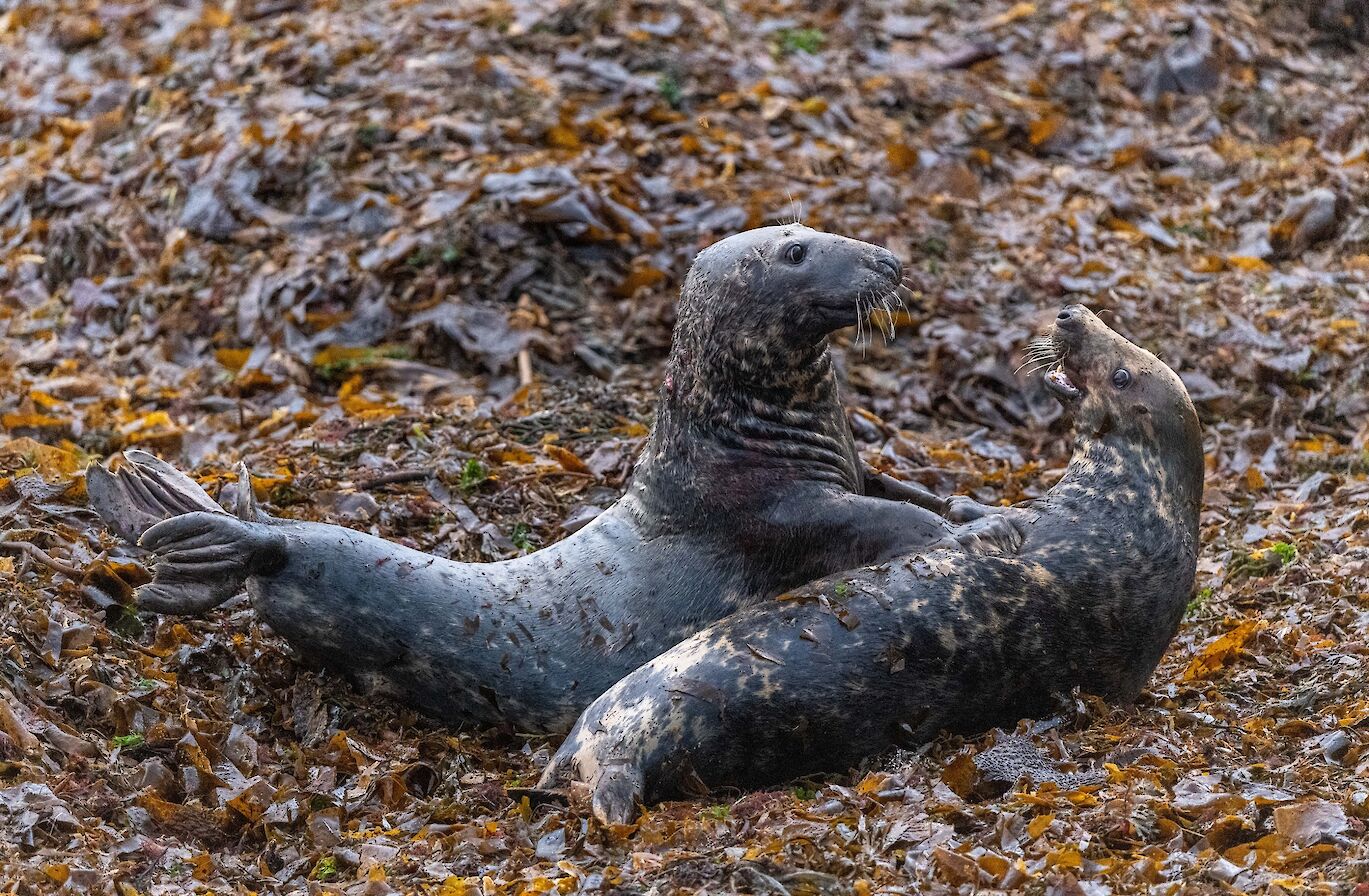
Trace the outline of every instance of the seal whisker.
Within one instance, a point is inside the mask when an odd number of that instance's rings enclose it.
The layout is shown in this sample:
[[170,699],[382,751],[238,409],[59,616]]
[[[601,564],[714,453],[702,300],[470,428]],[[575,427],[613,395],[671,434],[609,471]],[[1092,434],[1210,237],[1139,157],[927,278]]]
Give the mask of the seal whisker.
[[1022,354],[1023,362],[1022,366],[1026,366],[1031,363],[1055,361],[1055,353],[1044,353],[1036,349],[1029,349]]
[[873,316],[874,306],[874,294],[872,290],[867,293],[864,289],[860,293],[861,304],[859,310],[860,316],[864,323],[864,342],[862,346],[862,358],[867,356],[868,350],[873,343],[874,328],[878,325]]
[[874,311],[875,303],[873,290],[866,292],[862,292],[863,310],[862,315],[865,322],[865,351],[874,343],[874,329],[879,325],[874,318]]
[[863,289],[857,291],[855,300],[856,306],[857,344],[861,346],[863,358],[867,345],[864,341],[864,330],[866,314],[864,304]]
[[885,320],[887,327],[887,332],[886,343],[891,343],[895,338],[896,334],[893,308],[891,306],[889,300],[893,293],[887,292],[881,297],[880,301],[886,315]]
[[903,289],[895,289],[893,295],[897,303],[897,307],[901,309],[904,314],[911,318],[912,314],[911,310],[904,300]]
[[859,344],[861,337],[862,327],[860,294],[858,290],[854,298],[855,308],[855,324],[857,329],[857,333],[854,344]]
[[[1036,359],[1028,359],[1013,371],[1014,375],[1021,375],[1025,377],[1029,377],[1037,371],[1046,367],[1052,366],[1054,360]],[[1021,372],[1026,369],[1026,373]]]

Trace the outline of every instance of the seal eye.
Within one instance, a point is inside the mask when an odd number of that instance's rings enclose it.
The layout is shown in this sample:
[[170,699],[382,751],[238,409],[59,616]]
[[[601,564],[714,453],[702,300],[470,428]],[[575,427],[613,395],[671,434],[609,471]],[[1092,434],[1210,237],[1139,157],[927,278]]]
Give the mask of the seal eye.
[[792,243],[784,251],[785,260],[794,265],[800,264],[806,256],[806,249],[801,243]]
[[1124,368],[1117,368],[1112,375],[1112,382],[1115,387],[1120,390],[1126,389],[1132,383],[1132,377],[1128,370]]

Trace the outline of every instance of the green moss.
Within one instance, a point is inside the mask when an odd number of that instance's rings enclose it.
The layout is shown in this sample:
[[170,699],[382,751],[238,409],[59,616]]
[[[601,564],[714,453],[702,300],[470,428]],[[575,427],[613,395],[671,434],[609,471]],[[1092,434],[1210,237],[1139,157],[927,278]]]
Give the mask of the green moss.
[[658,90],[663,99],[674,109],[679,109],[683,100],[683,91],[679,82],[673,74],[663,73],[658,80]]
[[460,473],[459,486],[463,491],[470,491],[485,482],[489,477],[488,470],[478,459],[473,457],[467,460]]
[[369,349],[355,357],[341,359],[320,365],[317,370],[320,377],[330,380],[344,379],[357,369],[384,359],[408,360],[412,358],[412,352],[404,346],[388,346],[388,347]]
[[134,606],[122,605],[110,610],[107,616],[108,624],[111,630],[125,638],[136,639],[144,634],[145,628]]
[[825,35],[820,29],[812,28],[803,28],[799,29],[781,29],[778,34],[777,46],[778,54],[782,56],[788,56],[798,52],[813,54],[818,53],[825,42]]
[[527,553],[534,549],[534,540],[531,528],[527,523],[519,522],[514,527],[510,536],[513,543],[521,552]]
[[372,123],[368,123],[361,126],[357,129],[356,136],[358,143],[367,149],[372,149],[380,143],[384,136],[384,132],[380,125]]
[[1198,590],[1186,606],[1185,612],[1185,616],[1193,616],[1201,610],[1213,596],[1215,592],[1212,587],[1208,586]]
[[322,881],[330,879],[336,876],[339,872],[336,859],[331,856],[327,856],[320,859],[314,868],[311,875],[314,879]]
[[1298,558],[1298,550],[1295,544],[1280,541],[1253,551],[1238,549],[1234,551],[1229,567],[1228,577],[1255,577],[1273,574],[1281,569],[1294,563]]

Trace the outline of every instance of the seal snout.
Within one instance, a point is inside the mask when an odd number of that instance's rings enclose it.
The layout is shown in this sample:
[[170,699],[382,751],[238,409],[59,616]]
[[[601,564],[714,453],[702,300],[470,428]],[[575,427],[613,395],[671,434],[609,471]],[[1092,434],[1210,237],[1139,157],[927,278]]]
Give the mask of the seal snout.
[[903,266],[898,257],[888,250],[876,247],[871,259],[872,266],[875,270],[883,273],[894,283],[901,282],[903,274]]
[[1056,316],[1050,342],[1056,356],[1056,365],[1043,377],[1046,387],[1063,401],[1070,402],[1078,401],[1084,394],[1085,365],[1082,357],[1089,320],[1094,316],[1081,304],[1072,304],[1063,307]]
[[1069,360],[1071,355],[1077,356],[1088,341],[1090,320],[1097,320],[1083,305],[1072,304],[1063,307],[1056,316],[1050,339],[1063,362]]
[[1055,326],[1060,329],[1070,332],[1082,331],[1089,313],[1081,304],[1072,304],[1063,307],[1057,315]]

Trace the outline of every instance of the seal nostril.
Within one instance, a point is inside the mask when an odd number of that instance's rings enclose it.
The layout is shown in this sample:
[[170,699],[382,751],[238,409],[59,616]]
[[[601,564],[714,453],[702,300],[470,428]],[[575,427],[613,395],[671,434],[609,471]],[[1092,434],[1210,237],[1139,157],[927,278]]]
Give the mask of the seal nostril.
[[1072,314],[1068,308],[1059,312],[1057,319],[1061,321],[1068,321],[1072,319]]
[[901,281],[903,272],[902,265],[899,259],[893,253],[885,252],[875,257],[874,262],[876,267],[881,268],[888,272],[892,279]]

